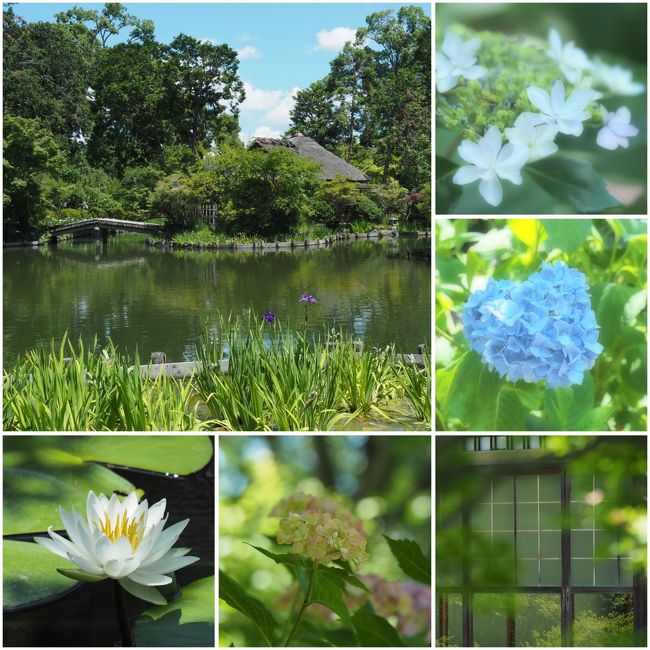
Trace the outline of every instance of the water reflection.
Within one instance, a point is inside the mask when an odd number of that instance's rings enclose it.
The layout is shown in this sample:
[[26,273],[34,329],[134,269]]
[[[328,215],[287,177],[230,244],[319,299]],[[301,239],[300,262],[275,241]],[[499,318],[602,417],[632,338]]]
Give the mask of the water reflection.
[[62,244],[55,248],[4,250],[4,362],[11,363],[19,353],[55,339],[60,340],[66,330],[74,341],[79,337],[90,343],[96,335],[103,344],[110,337],[117,346],[148,359],[152,351],[165,351],[169,361],[193,357],[193,348],[205,327],[215,326],[220,314],[245,317],[251,308],[259,317],[266,310],[273,310],[285,326],[303,329],[305,313],[297,298],[305,292],[315,295],[319,303],[309,307],[307,330],[318,332],[334,327],[362,338],[368,346],[384,346],[394,342],[400,351],[415,352],[418,344],[430,342],[430,265],[407,257],[405,252],[414,247],[430,247],[430,240],[404,240],[397,242],[356,242],[327,249],[293,252],[241,253],[225,251],[166,251],[145,249],[142,239],[120,236],[96,246],[94,242]]

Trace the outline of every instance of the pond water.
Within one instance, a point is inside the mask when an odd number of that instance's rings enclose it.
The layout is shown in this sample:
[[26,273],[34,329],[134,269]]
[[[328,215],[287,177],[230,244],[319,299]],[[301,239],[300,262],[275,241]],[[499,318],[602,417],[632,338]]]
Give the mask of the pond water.
[[260,317],[265,310],[274,311],[284,327],[303,328],[306,308],[297,302],[301,294],[312,293],[319,303],[307,306],[308,329],[322,332],[324,327],[339,328],[364,340],[367,346],[384,346],[393,342],[399,351],[416,353],[418,343],[430,344],[431,265],[409,254],[415,248],[430,248],[430,240],[359,241],[326,248],[291,252],[256,253],[221,251],[165,251],[147,248],[139,236],[117,236],[98,246],[92,241],[78,241],[34,249],[5,249],[3,254],[4,282],[4,364],[12,364],[18,355],[54,339],[59,342],[66,331],[74,342],[80,337],[89,345],[96,335],[101,345],[110,339],[123,351],[138,352],[145,363],[153,351],[165,351],[168,362],[193,359],[195,346],[205,327],[217,324],[220,314],[246,317],[249,308]]

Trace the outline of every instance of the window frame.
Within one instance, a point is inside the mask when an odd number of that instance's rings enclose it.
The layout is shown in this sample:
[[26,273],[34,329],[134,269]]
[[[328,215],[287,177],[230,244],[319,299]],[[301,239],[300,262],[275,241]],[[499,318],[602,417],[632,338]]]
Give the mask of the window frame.
[[[647,626],[647,594],[646,577],[643,572],[634,572],[632,586],[625,587],[571,586],[571,527],[564,524],[568,519],[571,497],[571,480],[564,462],[556,457],[549,457],[543,448],[529,448],[524,441],[524,449],[513,449],[508,442],[507,449],[496,450],[496,436],[490,436],[490,450],[480,450],[479,437],[472,437],[474,450],[464,450],[477,460],[475,470],[485,473],[489,473],[491,477],[547,474],[560,475],[560,498],[562,518],[561,537],[561,586],[522,586],[516,585],[503,587],[476,586],[470,583],[470,568],[464,563],[462,567],[462,584],[458,586],[436,586],[436,604],[438,631],[437,638],[448,636],[448,606],[447,595],[460,593],[462,605],[462,647],[474,647],[472,600],[475,594],[487,593],[530,594],[560,594],[560,625],[562,646],[573,647],[574,594],[633,594],[633,632],[644,634]],[[463,498],[462,515],[463,541],[470,532],[470,503]],[[507,618],[507,647],[515,647],[516,637],[515,618],[511,613]],[[517,501],[515,491],[514,500],[515,513]],[[516,513],[514,528],[516,541]]]

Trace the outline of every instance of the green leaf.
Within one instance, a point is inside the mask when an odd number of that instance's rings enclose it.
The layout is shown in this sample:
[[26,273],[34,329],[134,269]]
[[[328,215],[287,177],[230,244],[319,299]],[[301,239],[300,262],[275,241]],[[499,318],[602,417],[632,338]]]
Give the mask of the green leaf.
[[133,631],[137,646],[152,647],[214,647],[215,637],[214,614],[214,575],[193,582],[182,588],[180,598],[166,605],[153,607],[145,611],[140,618],[135,621]]
[[610,429],[607,422],[613,413],[613,409],[610,407],[596,407],[583,414],[578,423],[577,430],[582,431],[609,431]]
[[61,596],[79,587],[79,583],[68,578],[57,572],[58,567],[73,570],[76,565],[50,552],[36,543],[10,540],[3,540],[3,609],[10,611],[17,608],[39,605]]
[[584,373],[582,384],[573,386],[573,399],[569,410],[568,419],[568,424],[569,430],[584,430],[580,428],[580,421],[584,414],[593,408],[595,404],[595,387],[593,378],[590,373]]
[[547,390],[544,395],[544,407],[548,416],[549,422],[554,430],[563,431],[569,430],[569,413],[573,400],[573,392],[572,388],[556,388]]
[[452,178],[459,166],[447,159],[436,155],[436,213],[441,214],[449,214],[454,208],[461,196],[462,192],[462,187],[452,182]]
[[586,240],[591,233],[592,223],[591,219],[581,218],[583,219],[542,219],[541,222],[548,235],[547,245],[551,249],[557,248],[567,253],[571,253],[578,249]]
[[403,647],[405,644],[400,637],[396,630],[392,627],[388,621],[374,614],[373,610],[369,603],[365,603],[352,617],[352,623],[355,629],[357,637],[358,645],[362,647]]
[[278,554],[269,551],[261,547],[256,546],[247,543],[247,544],[261,553],[274,560],[276,563],[295,567],[306,568],[308,561],[302,556],[294,553]]
[[404,573],[415,580],[427,585],[431,585],[431,563],[425,556],[419,546],[415,541],[407,539],[396,540],[384,535],[394,556],[397,560],[400,567]]
[[346,582],[352,586],[370,593],[367,587],[360,579],[344,570],[338,568],[332,567],[320,566],[318,570],[322,573],[327,573],[336,577]]
[[250,596],[232,579],[227,574],[220,570],[219,573],[219,597],[229,605],[249,618],[259,629],[268,645],[272,646],[272,638],[276,623],[271,614],[260,601]]
[[532,180],[554,197],[574,207],[577,211],[582,213],[599,212],[620,206],[619,201],[608,192],[604,181],[588,162],[561,157],[554,156],[540,160],[525,167],[526,172]]
[[517,390],[503,385],[498,392],[494,402],[486,404],[484,408],[489,411],[490,417],[487,427],[482,430],[495,431],[517,431],[522,430],[527,412],[526,408],[522,404],[519,399]]
[[593,293],[594,301],[594,307],[597,323],[601,328],[599,340],[603,346],[611,352],[625,325],[630,323],[626,320],[625,308],[632,296],[637,293],[633,288],[613,283],[597,285],[598,291]]
[[344,601],[343,596],[345,592],[345,585],[343,579],[331,573],[321,571],[320,566],[314,575],[314,582],[310,602],[317,602],[327,607],[337,614],[346,625],[351,624],[349,611]]
[[115,491],[126,493],[135,490],[135,486],[110,469],[97,463],[104,463],[174,474],[186,474],[199,470],[208,463],[212,455],[212,445],[208,436],[163,436],[155,438],[148,436],[7,436],[4,441],[4,535],[45,531],[51,525],[58,529],[62,529],[58,512],[59,506],[84,512],[88,492],[111,494]]

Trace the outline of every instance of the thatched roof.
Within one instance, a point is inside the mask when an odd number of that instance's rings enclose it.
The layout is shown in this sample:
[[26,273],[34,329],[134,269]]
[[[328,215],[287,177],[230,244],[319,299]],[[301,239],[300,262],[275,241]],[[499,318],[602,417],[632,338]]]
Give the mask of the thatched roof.
[[368,178],[362,171],[324,148],[311,138],[303,135],[296,135],[286,140],[271,138],[254,138],[248,147],[252,149],[257,148],[268,150],[281,146],[294,151],[299,155],[319,163],[323,167],[318,177],[323,180],[332,180],[338,176],[344,177],[354,181],[367,182]]

